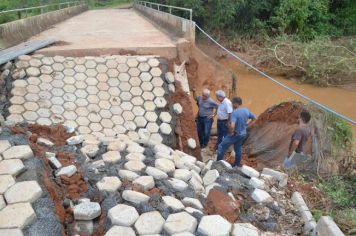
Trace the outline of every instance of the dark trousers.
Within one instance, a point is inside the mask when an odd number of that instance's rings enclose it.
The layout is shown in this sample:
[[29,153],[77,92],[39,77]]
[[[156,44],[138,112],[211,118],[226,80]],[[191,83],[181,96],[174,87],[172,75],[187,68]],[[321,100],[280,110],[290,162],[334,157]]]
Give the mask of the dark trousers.
[[223,160],[225,152],[230,146],[230,145],[234,145],[235,157],[235,162],[234,166],[240,166],[241,159],[242,145],[246,137],[246,135],[238,135],[236,134],[231,136],[229,135],[226,136],[219,145],[218,147],[217,156],[217,160]]
[[218,120],[217,123],[217,140],[216,149],[217,149],[219,144],[222,142],[223,138],[227,136],[228,134],[228,120]]
[[200,146],[203,148],[207,146],[210,138],[210,135],[213,122],[213,119],[208,117],[198,117],[196,121],[197,123],[197,130],[199,138]]

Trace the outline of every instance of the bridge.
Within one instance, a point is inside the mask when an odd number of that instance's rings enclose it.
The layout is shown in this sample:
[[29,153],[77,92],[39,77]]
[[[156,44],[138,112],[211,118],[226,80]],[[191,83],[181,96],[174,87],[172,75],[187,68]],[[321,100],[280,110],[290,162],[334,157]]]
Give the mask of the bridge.
[[[287,174],[266,168],[260,172],[246,165],[235,171],[227,161],[214,162],[201,157],[194,119],[194,111],[189,95],[189,86],[196,83],[193,78],[197,70],[203,70],[207,77],[224,79],[214,82],[218,86],[227,90],[233,87],[229,72],[194,46],[196,25],[192,18],[192,10],[183,8],[145,2],[135,2],[133,8],[123,9],[88,10],[84,1],[77,1],[63,6],[58,4],[60,9],[44,13],[47,6],[38,7],[43,14],[30,17],[0,25],[0,46],[7,49],[0,51],[1,70],[0,79],[1,110],[0,123],[4,126],[0,133],[0,235],[152,235],[156,234],[175,235],[181,233],[185,235],[236,235],[270,233],[271,227],[255,227],[256,222],[243,223],[237,222],[241,199],[240,189],[254,203],[248,203],[259,215],[261,204],[273,204],[287,208],[288,214],[274,214],[268,217],[269,222],[274,222],[283,233],[290,232],[290,225],[277,225],[282,221],[294,222],[296,232],[309,234],[315,229],[322,234],[342,233],[330,218],[322,218],[317,225],[301,195],[297,193],[287,200],[285,195],[279,196],[289,180]],[[206,61],[204,68],[196,68],[196,58]],[[292,207],[292,202],[303,213],[300,217]],[[182,10],[183,18],[170,13]],[[223,187],[223,192],[215,187]]]

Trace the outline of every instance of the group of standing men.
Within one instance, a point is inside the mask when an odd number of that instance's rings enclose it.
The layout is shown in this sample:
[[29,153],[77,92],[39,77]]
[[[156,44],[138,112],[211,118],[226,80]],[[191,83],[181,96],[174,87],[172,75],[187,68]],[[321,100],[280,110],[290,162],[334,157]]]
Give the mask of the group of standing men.
[[231,102],[226,96],[224,91],[220,90],[216,91],[216,96],[219,103],[215,102],[210,96],[210,92],[208,89],[204,89],[201,96],[196,96],[194,89],[193,91],[193,95],[196,100],[199,110],[196,118],[198,135],[201,148],[206,148],[210,139],[210,135],[214,117],[217,116],[217,135],[218,137],[216,146],[217,154],[217,160],[223,160],[226,150],[232,145],[234,145],[235,157],[235,162],[234,166],[240,166],[242,146],[247,134],[247,126],[249,120],[255,120],[255,116],[246,108],[242,106],[242,99],[239,97],[234,97]]
[[[216,146],[217,154],[217,160],[223,160],[225,152],[232,145],[234,145],[235,157],[235,161],[234,166],[240,166],[242,151],[242,146],[247,134],[247,128],[249,121],[253,121],[257,118],[248,109],[242,106],[242,99],[239,97],[234,97],[231,102],[222,90],[215,91],[218,103],[213,100],[210,96],[210,92],[208,89],[204,89],[201,96],[196,96],[195,90],[194,88],[193,94],[199,109],[196,119],[198,135],[201,148],[206,148],[209,142],[212,125],[214,121],[215,116],[217,116],[217,135],[218,137]],[[284,161],[283,166],[288,169],[293,167],[294,160],[293,159],[296,154],[304,155],[304,147],[312,133],[308,122],[311,120],[311,114],[304,109],[300,114],[298,119],[299,125],[292,135],[288,151],[288,154]]]

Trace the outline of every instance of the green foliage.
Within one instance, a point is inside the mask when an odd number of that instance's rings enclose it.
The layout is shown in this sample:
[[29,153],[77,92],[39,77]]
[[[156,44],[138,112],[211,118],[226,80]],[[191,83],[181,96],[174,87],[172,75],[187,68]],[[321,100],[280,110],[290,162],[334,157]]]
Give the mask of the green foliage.
[[355,207],[356,203],[356,192],[355,188],[356,180],[355,178],[347,179],[343,177],[339,176],[332,176],[328,178],[321,180],[321,181],[318,186],[332,201],[335,207],[340,208],[346,208]]
[[314,38],[320,35],[327,35],[330,30],[329,19],[330,21],[330,16],[328,13],[328,8],[329,0],[281,0],[279,6],[275,10],[275,14],[271,18],[270,22],[275,26],[280,34],[295,34],[299,36],[304,40],[309,40]]
[[330,113],[325,113],[326,121],[328,125],[328,132],[330,136],[331,134],[331,139],[335,147],[344,149],[347,148],[349,149],[353,143],[353,134],[351,125],[347,122],[337,117]]
[[120,7],[130,3],[134,1],[128,0],[87,0],[87,3],[90,9],[96,9],[107,8],[111,8]]
[[[44,12],[52,11],[54,10],[58,10],[58,6],[53,4],[61,3],[71,1],[75,1],[73,0],[0,0],[0,11],[25,8],[31,7],[35,7],[45,5],[50,5],[45,8],[44,7]],[[0,14],[0,24],[13,21],[15,20],[24,18],[41,14],[41,10],[39,9],[31,9],[33,10],[21,11],[13,13],[6,13]]]
[[305,41],[311,40],[322,35],[330,36],[351,35],[356,33],[356,0],[261,0],[257,1],[253,0],[218,0],[155,0],[155,2],[183,7],[192,8],[194,12],[194,20],[199,24],[215,32],[223,31],[228,34],[232,34],[231,32],[242,34],[248,37],[255,37],[259,35],[267,35],[271,36],[287,34],[288,35],[294,35],[299,39]]

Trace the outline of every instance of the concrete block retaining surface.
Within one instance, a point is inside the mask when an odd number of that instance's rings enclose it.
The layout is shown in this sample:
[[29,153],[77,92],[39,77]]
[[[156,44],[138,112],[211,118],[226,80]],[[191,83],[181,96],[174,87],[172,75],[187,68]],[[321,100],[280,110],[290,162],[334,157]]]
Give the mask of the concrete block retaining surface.
[[87,10],[88,9],[86,5],[81,5],[50,12],[43,14],[27,18],[18,20],[0,25],[0,48],[6,48],[20,43],[25,41],[31,37],[45,30],[51,26],[55,24]]

